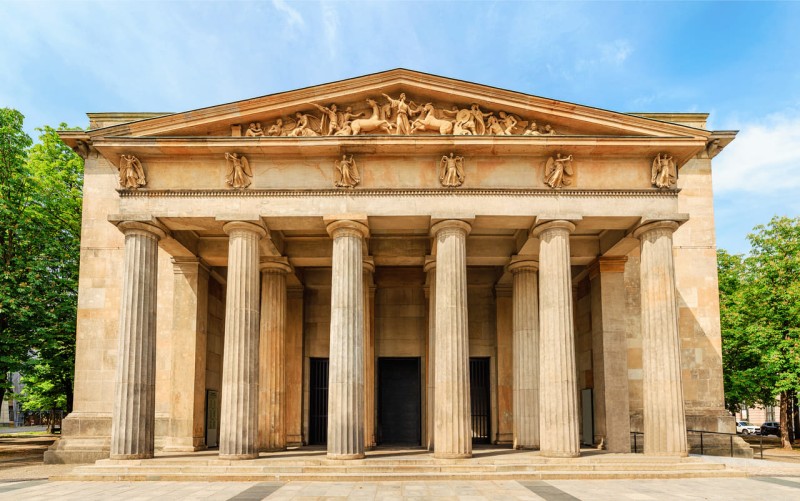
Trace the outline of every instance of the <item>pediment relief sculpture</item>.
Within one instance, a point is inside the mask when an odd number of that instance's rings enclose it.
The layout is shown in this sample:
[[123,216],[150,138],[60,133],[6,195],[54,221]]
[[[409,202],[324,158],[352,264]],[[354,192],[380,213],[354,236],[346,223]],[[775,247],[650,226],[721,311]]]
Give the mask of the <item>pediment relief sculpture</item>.
[[225,180],[227,184],[233,188],[240,189],[248,188],[252,181],[253,173],[249,163],[246,157],[240,154],[234,153],[225,153],[225,157],[227,162],[227,167]]
[[439,179],[442,186],[449,187],[457,187],[463,184],[465,177],[463,162],[464,162],[464,157],[460,156],[456,156],[451,152],[449,156],[443,156],[440,161],[439,166]]
[[120,161],[119,168],[119,183],[122,188],[135,189],[142,187],[146,185],[146,179],[144,169],[140,160],[133,155],[123,154]]
[[651,184],[660,189],[670,189],[676,183],[677,177],[677,169],[673,157],[665,153],[660,153],[654,158],[651,168]]
[[547,185],[555,190],[565,186],[569,186],[572,182],[571,178],[574,174],[573,155],[564,155],[557,153],[555,157],[548,158],[545,165],[544,180]]
[[334,183],[336,187],[353,188],[360,183],[360,175],[355,161],[353,155],[350,155],[348,160],[347,155],[343,155],[341,160],[334,161]]
[[408,135],[424,133],[446,135],[523,135],[527,136],[552,135],[557,134],[549,124],[540,128],[532,121],[503,110],[485,111],[476,103],[466,106],[451,105],[449,109],[430,102],[418,104],[402,93],[396,98],[384,93],[382,97],[365,99],[369,110],[354,112],[353,108],[360,103],[344,107],[336,103],[327,104],[309,103],[308,106],[316,109],[296,112],[293,118],[279,118],[263,132],[259,123],[252,123],[244,135],[253,137],[264,136],[305,137],[358,135],[369,133]]

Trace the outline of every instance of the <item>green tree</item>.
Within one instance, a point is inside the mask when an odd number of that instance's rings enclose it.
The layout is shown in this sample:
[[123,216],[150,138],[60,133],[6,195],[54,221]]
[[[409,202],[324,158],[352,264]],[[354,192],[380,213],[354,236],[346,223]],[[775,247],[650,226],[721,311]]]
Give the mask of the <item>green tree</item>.
[[722,334],[726,390],[726,404],[731,409],[743,404],[774,405],[777,396],[781,399],[781,435],[783,447],[790,449],[788,407],[792,395],[800,386],[800,218],[775,217],[766,225],[758,225],[748,237],[752,249],[747,257],[732,256],[722,251],[718,253]]
[[34,313],[24,299],[30,292],[30,285],[26,280],[31,252],[29,207],[32,203],[30,175],[27,166],[27,151],[33,141],[23,130],[23,115],[15,110],[0,107],[0,376],[0,403],[8,389],[7,373],[19,370],[28,357],[30,324],[34,319]]

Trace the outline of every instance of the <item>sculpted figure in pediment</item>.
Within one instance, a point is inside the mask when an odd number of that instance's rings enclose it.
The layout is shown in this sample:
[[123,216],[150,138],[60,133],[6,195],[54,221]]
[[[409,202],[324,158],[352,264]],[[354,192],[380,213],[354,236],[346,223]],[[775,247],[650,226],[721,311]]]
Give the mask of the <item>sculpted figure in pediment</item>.
[[552,188],[558,189],[564,186],[568,186],[572,183],[570,177],[574,174],[573,165],[573,155],[564,156],[560,153],[557,153],[555,158],[551,156],[547,161],[545,167],[545,174],[544,179],[546,184]]
[[377,130],[387,133],[391,133],[392,126],[386,119],[381,117],[381,111],[377,102],[371,99],[366,100],[372,109],[372,116],[369,118],[352,120],[350,126],[352,131],[352,135],[357,135],[363,132],[369,132]]
[[653,161],[651,168],[651,184],[661,189],[669,189],[676,181],[676,165],[672,156],[670,156],[666,154],[658,154],[656,158]]
[[523,135],[528,136],[537,136],[542,135],[538,128],[536,122],[532,121],[528,126],[524,132]]
[[246,137],[260,137],[265,135],[260,123],[250,123],[250,124],[245,134]]
[[506,135],[506,133],[499,121],[498,118],[492,115],[493,116],[489,116],[486,125],[486,134],[491,135]]
[[321,124],[320,125],[320,133],[324,135],[333,135],[340,127],[339,119],[340,115],[336,104],[332,104],[329,108],[314,103],[310,103],[315,107],[322,112]]
[[384,93],[383,96],[387,99],[396,118],[395,123],[396,129],[395,134],[400,135],[407,135],[411,133],[411,129],[409,117],[418,114],[422,112],[422,107],[417,106],[413,101],[409,103],[406,102],[406,97],[405,93],[401,93],[398,99],[394,99]]
[[287,134],[289,132],[285,128],[283,120],[284,119],[278,118],[274,124],[268,128],[267,133],[268,136],[282,136]]
[[129,189],[136,189],[146,185],[146,180],[144,170],[142,164],[138,158],[132,155],[122,154],[119,166],[119,182],[121,187]]
[[477,103],[473,103],[470,108],[472,116],[474,117],[475,129],[473,134],[478,135],[482,135],[486,134],[486,125],[484,119],[485,119],[493,115],[492,111],[488,113],[483,113]]
[[542,130],[542,135],[557,135],[557,133],[552,127],[550,124],[545,124],[543,132]]
[[225,153],[225,157],[227,161],[226,183],[233,188],[242,189],[248,187],[251,183],[253,175],[250,165],[246,157],[236,153]]
[[347,155],[343,155],[341,160],[335,162],[334,176],[335,180],[334,184],[338,187],[352,188],[360,183],[360,176],[353,156],[352,154],[348,160]]
[[475,119],[470,109],[458,109],[458,107],[454,105],[451,110],[442,110],[443,114],[455,117],[455,120],[453,126],[453,135],[475,135],[476,126],[475,125]]
[[318,132],[320,119],[313,115],[297,112],[295,115],[295,122],[294,126],[287,136],[292,137],[310,137],[319,136]]
[[413,122],[412,127],[410,132],[413,134],[417,130],[421,131],[430,130],[437,131],[442,135],[452,134],[453,128],[453,124],[451,121],[442,119],[436,116],[436,110],[430,102],[421,107],[421,116]]
[[461,156],[456,156],[451,152],[450,156],[443,156],[440,161],[440,173],[439,178],[442,185],[446,187],[457,187],[463,184],[465,177],[463,162],[464,158]]
[[502,124],[505,135],[515,135],[527,125],[527,121],[523,121],[520,117],[500,110],[499,115],[499,120]]
[[339,128],[342,128],[346,123],[350,122],[354,119],[364,116],[365,113],[363,112],[356,114],[352,114],[352,107],[348,106],[344,113],[339,113],[338,120]]

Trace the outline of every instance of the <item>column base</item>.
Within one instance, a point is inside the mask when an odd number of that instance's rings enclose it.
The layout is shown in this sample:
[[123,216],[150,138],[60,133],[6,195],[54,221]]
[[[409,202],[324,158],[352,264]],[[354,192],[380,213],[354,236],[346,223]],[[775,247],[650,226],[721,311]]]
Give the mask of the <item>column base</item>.
[[204,445],[198,446],[174,445],[165,445],[160,451],[167,452],[196,452],[205,450],[208,448]]
[[553,451],[540,451],[539,455],[543,457],[558,458],[575,458],[580,457],[580,453],[565,452]]
[[472,457],[472,453],[438,453],[434,451],[434,456],[433,454],[434,459],[468,459]]
[[219,457],[220,460],[232,460],[234,461],[255,459],[259,458],[258,453],[250,454],[220,454]]
[[644,454],[645,456],[662,457],[688,457],[688,452],[649,452],[645,451]]
[[327,460],[347,460],[364,459],[365,455],[364,453],[346,454],[339,454],[327,453]]
[[73,412],[63,419],[62,426],[62,437],[50,446],[44,454],[44,464],[81,464],[92,463],[98,460],[109,458],[110,448],[111,413],[89,413]]

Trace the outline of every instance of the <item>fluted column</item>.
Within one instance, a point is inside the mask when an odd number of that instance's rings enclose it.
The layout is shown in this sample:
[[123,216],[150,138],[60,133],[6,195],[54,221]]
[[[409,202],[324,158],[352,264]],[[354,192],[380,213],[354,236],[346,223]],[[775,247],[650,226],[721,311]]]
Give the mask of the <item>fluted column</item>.
[[672,236],[679,224],[673,221],[658,221],[641,226],[633,233],[641,242],[641,293],[642,331],[644,453],[652,455],[665,455],[686,456],[688,452],[681,374],[677,303],[675,285]]
[[437,255],[435,302],[436,347],[435,378],[435,431],[434,458],[467,458],[472,456],[472,440],[469,380],[469,354],[467,296],[466,238],[472,227],[467,223],[459,220],[446,220],[433,225],[431,232],[436,240]]
[[235,221],[226,223],[222,229],[229,235],[228,263],[221,406],[219,455],[221,459],[250,459],[258,456],[258,373],[259,333],[259,240],[267,233],[260,225],[248,222]]
[[333,240],[329,376],[329,396],[327,458],[332,459],[358,459],[364,456],[364,302],[362,268],[363,240],[368,234],[367,226],[356,221],[341,219],[329,223],[327,229]]
[[533,260],[520,260],[509,265],[508,269],[513,275],[513,337],[512,341],[513,361],[513,420],[514,448],[521,449],[539,448],[539,341],[538,262]]
[[375,401],[375,361],[373,320],[375,289],[373,278],[375,267],[373,260],[368,257],[363,261],[364,325],[364,371],[365,419],[364,424],[365,450],[372,450],[376,445],[375,426],[376,422]]
[[433,451],[434,447],[435,427],[435,344],[436,310],[436,260],[429,260],[424,267],[424,271],[427,275],[428,287],[428,332],[427,355],[427,366],[426,377],[427,381],[426,400],[426,439],[427,450]]
[[576,226],[568,221],[558,220],[542,224],[534,229],[534,235],[540,239],[539,296],[539,334],[540,442],[541,455],[555,457],[575,457],[580,454],[579,439],[579,423],[574,336],[569,236]]
[[117,225],[125,236],[125,243],[119,323],[118,354],[112,424],[110,458],[115,459],[139,459],[154,457],[155,399],[156,319],[158,241],[166,235],[160,228],[146,223],[125,221]]
[[286,274],[292,270],[285,258],[268,258],[261,260],[261,294],[258,386],[259,390],[258,433],[258,448],[262,451],[278,451],[286,449],[286,438],[284,418],[285,402],[285,350],[287,290],[286,285]]

